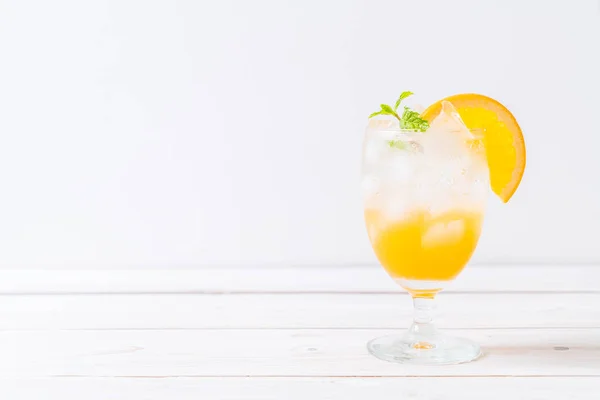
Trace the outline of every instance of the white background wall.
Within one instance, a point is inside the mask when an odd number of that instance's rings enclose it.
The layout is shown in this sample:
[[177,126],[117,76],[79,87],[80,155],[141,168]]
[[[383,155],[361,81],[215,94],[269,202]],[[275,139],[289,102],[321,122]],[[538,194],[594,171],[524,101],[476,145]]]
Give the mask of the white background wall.
[[498,98],[515,113],[524,131],[528,147],[528,166],[521,188],[507,207],[493,201],[476,259],[480,262],[599,261],[600,173],[600,6],[597,0],[529,1],[302,0],[288,1],[0,0],[0,267],[121,267],[189,266],[209,264],[375,263],[363,226],[359,190],[360,146],[367,115],[382,101],[392,101],[402,90],[413,90],[423,106],[449,94],[474,91]]

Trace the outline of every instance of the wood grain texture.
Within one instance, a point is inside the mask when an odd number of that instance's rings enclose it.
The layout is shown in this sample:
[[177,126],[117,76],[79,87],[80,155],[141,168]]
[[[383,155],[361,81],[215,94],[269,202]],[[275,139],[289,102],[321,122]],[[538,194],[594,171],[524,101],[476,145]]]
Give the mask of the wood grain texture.
[[477,362],[445,367],[410,366],[384,362],[376,359],[367,353],[365,343],[376,336],[397,332],[377,330],[309,330],[301,329],[247,330],[243,329],[223,330],[211,330],[147,331],[42,331],[0,332],[0,377],[90,376],[95,377],[207,377],[226,376],[235,377],[258,376],[266,377],[323,376],[335,377],[422,376],[592,376],[600,377],[600,329],[532,329],[456,330],[451,332],[480,342],[486,355]]
[[490,266],[469,268],[439,299],[438,323],[452,334],[468,337],[481,343],[486,356],[475,362],[458,366],[422,367],[385,363],[367,354],[365,343],[372,338],[402,330],[410,323],[412,308],[410,300],[379,267],[236,268],[211,268],[195,270],[101,271],[39,271],[0,271],[0,398],[15,399],[228,399],[320,399],[399,398],[432,400],[449,399],[588,399],[600,390],[600,279],[600,268],[591,266]]
[[[407,327],[412,320],[412,303],[408,295],[398,290],[398,294],[298,294],[276,295],[272,294],[194,295],[181,294],[157,295],[36,295],[0,296],[0,330],[97,329],[144,329],[287,328],[376,328],[380,329]],[[585,294],[567,293],[553,294],[443,293],[438,298],[437,322],[443,328],[512,328],[583,327],[600,328],[600,294]]]

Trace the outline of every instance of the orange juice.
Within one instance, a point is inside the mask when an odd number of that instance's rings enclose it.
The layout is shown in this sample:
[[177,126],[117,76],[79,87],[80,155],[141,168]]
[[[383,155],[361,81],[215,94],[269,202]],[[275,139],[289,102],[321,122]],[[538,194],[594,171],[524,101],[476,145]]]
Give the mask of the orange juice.
[[391,220],[380,211],[368,208],[365,212],[365,218],[369,236],[376,255],[388,274],[394,278],[408,280],[446,281],[451,280],[459,274],[470,258],[477,244],[480,234],[483,216],[483,212],[478,212],[456,209],[433,215],[429,212],[424,210],[418,210],[406,213],[401,219]]

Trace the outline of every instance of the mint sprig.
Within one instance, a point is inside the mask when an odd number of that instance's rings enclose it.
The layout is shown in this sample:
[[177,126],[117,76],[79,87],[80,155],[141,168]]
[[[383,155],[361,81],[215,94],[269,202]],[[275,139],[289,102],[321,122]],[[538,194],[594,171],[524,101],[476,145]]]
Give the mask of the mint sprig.
[[429,122],[421,118],[419,113],[413,110],[406,106],[404,106],[404,111],[400,120],[400,127],[403,129],[412,129],[417,131],[424,132],[429,128]]
[[389,105],[385,104],[380,104],[380,110],[373,113],[368,117],[371,118],[378,115],[391,115],[398,119],[401,129],[405,129],[424,132],[429,128],[429,123],[425,120],[421,118],[419,113],[404,105],[404,110],[401,117],[398,115],[397,110],[403,100],[414,94],[410,91],[406,91],[401,93],[393,108]]

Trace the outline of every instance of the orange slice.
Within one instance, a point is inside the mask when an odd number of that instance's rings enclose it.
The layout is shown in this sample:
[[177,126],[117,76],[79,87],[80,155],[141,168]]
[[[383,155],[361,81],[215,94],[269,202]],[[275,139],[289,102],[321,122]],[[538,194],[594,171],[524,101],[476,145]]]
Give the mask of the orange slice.
[[442,108],[442,101],[449,101],[455,107],[468,129],[480,129],[483,134],[483,138],[490,171],[490,181],[493,192],[497,194],[503,202],[507,203],[518,187],[524,172],[526,161],[526,153],[524,139],[520,128],[515,118],[507,108],[497,101],[489,97],[477,94],[458,94],[443,99],[433,104],[422,113],[421,117],[430,122],[439,114]]

